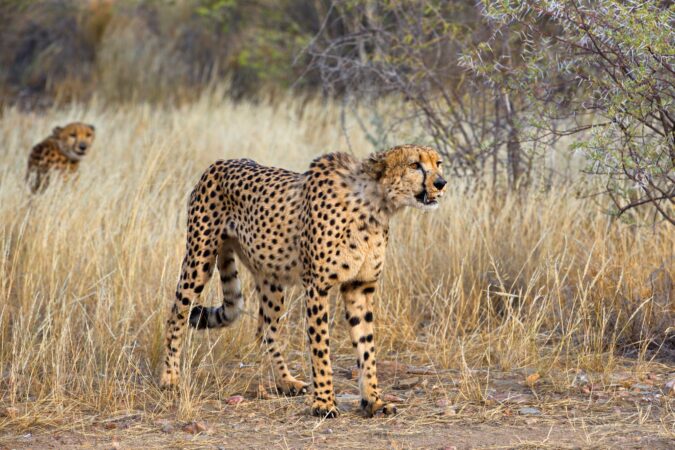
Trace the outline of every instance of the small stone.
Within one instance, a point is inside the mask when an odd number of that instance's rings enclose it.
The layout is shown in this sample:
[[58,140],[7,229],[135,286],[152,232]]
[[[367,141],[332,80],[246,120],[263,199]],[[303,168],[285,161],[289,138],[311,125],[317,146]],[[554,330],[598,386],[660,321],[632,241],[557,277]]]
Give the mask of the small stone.
[[437,406],[441,408],[445,408],[451,405],[451,403],[448,399],[442,398],[444,399],[439,399],[436,403]]
[[336,399],[343,401],[350,401],[348,402],[355,401],[360,401],[360,396],[355,394],[347,393],[342,393],[337,395],[336,394]]
[[576,375],[572,383],[572,386],[583,386],[588,385],[590,381],[588,377],[585,372],[580,370]]
[[538,409],[533,407],[526,407],[519,409],[518,413],[521,415],[540,415],[541,413],[542,412]]
[[176,430],[175,429],[172,425],[168,423],[163,423],[160,429],[164,433],[168,433],[166,434],[172,433]]
[[398,396],[391,394],[386,394],[383,396],[383,400],[386,402],[396,403],[400,403],[404,402],[404,399]]
[[401,390],[407,390],[412,388],[421,382],[419,377],[412,377],[410,378],[402,379],[398,381],[394,387],[394,389]]
[[226,403],[229,405],[236,405],[241,403],[244,401],[244,397],[240,395],[235,395],[226,399]]
[[675,397],[675,378],[672,379],[665,383],[664,388],[664,392],[666,395],[673,396]]

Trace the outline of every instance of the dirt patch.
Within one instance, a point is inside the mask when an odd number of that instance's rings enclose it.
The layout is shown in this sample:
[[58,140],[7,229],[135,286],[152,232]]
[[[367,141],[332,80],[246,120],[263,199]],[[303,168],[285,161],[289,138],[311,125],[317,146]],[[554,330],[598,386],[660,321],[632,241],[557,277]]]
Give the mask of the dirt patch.
[[[667,449],[672,447],[675,436],[673,427],[675,399],[664,390],[673,374],[668,366],[658,366],[645,373],[617,372],[603,382],[592,374],[578,373],[566,388],[555,377],[530,371],[495,372],[475,371],[470,374],[450,370],[440,371],[425,367],[409,366],[386,361],[379,364],[382,383],[391,400],[399,403],[399,415],[392,417],[363,418],[358,409],[358,395],[351,367],[336,370],[338,402],[342,414],[337,418],[322,420],[308,416],[308,397],[276,397],[269,386],[262,388],[250,383],[240,395],[206,399],[191,411],[182,411],[178,393],[163,393],[154,411],[125,411],[103,417],[80,410],[69,423],[30,424],[26,405],[16,405],[0,420],[0,448],[320,448],[331,447],[354,448],[587,448],[609,447]],[[480,380],[486,388],[479,392],[472,391],[470,376]],[[244,373],[257,370],[252,368],[239,368]],[[468,398],[473,394],[483,398]]]

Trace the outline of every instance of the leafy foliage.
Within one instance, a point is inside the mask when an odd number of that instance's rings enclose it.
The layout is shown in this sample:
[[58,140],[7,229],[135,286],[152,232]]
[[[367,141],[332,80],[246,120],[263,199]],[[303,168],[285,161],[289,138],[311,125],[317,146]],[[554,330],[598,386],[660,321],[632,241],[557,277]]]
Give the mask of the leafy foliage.
[[[675,225],[675,44],[673,25],[675,6],[657,2],[602,0],[598,1],[492,1],[484,3],[484,14],[495,31],[491,38],[466,54],[462,62],[474,72],[492,84],[527,97],[534,119],[530,123],[555,135],[579,134],[572,148],[582,151],[587,156],[587,171],[605,177],[606,192],[614,202],[618,215],[643,204],[651,204],[662,217]],[[518,59],[497,58],[492,46],[502,39],[505,30],[517,29],[524,45]]]

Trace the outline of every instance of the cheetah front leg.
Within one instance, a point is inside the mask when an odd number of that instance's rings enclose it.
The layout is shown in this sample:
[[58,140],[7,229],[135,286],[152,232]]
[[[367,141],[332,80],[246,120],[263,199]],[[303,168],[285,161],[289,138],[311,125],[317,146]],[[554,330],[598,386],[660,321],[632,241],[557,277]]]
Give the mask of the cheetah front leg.
[[313,401],[311,409],[313,415],[324,417],[336,417],[339,412],[335,404],[335,396],[333,386],[333,374],[330,359],[330,347],[328,321],[329,312],[328,289],[322,289],[314,285],[307,285],[306,289],[307,305],[307,330],[311,354],[313,389]]
[[382,396],[381,391],[378,387],[376,368],[375,348],[373,330],[372,298],[375,291],[376,282],[351,281],[342,285],[341,290],[345,305],[346,313],[346,319],[349,324],[352,343],[358,353],[357,366],[360,370],[359,377],[359,383],[361,398],[361,407],[365,414],[370,417],[380,410],[385,414],[396,414],[396,407],[392,404],[385,403]]
[[271,356],[276,386],[284,395],[294,395],[305,394],[309,385],[295,378],[290,374],[281,352],[281,345],[279,341],[279,322],[284,309],[284,302],[283,287],[267,281],[268,280],[261,280],[256,283],[256,289],[260,296],[259,320],[257,334],[259,339],[265,344],[267,351]]

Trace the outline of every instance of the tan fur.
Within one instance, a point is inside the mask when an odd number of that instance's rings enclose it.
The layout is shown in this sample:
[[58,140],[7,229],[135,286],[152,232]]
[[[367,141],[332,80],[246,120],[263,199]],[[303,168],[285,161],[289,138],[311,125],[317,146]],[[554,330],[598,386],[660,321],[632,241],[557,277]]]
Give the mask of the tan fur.
[[[303,393],[307,385],[290,375],[280,351],[278,328],[284,305],[284,286],[302,282],[306,295],[307,331],[311,352],[313,391],[312,413],[322,416],[334,416],[337,412],[333,387],[328,327],[329,306],[328,293],[333,286],[340,286],[353,345],[357,351],[360,374],[361,407],[368,416],[381,409],[386,413],[395,413],[395,406],[385,403],[377,383],[373,329],[372,299],[383,267],[390,218],[405,205],[432,209],[445,190],[437,154],[432,148],[409,145],[394,148],[360,161],[347,154],[335,153],[317,158],[303,174],[262,166],[250,160],[217,161],[203,175],[190,196],[186,252],[166,333],[166,356],[160,382],[164,387],[178,383],[181,345],[187,323],[198,329],[228,326],[236,320],[244,307],[234,255],[253,273],[260,299],[258,334],[272,357],[278,387],[285,394]],[[196,303],[212,273],[218,267],[224,299],[220,307],[204,307]]]
[[26,176],[26,180],[29,184],[33,193],[44,191],[48,185],[51,172],[57,171],[66,177],[76,172],[80,161],[92,144],[95,136],[95,128],[91,125],[77,122],[68,124],[64,127],[55,127],[51,135],[41,142],[34,146],[29,156]]

